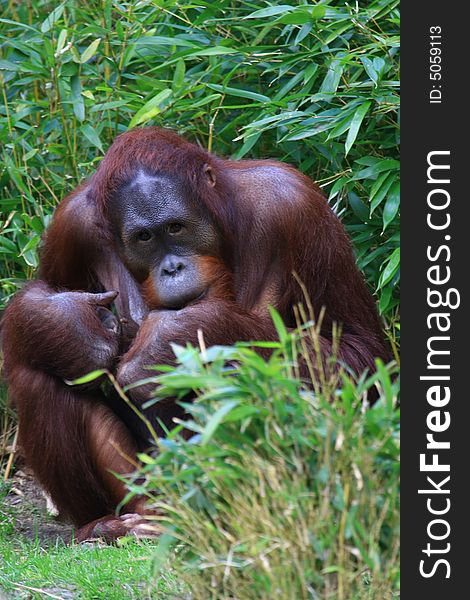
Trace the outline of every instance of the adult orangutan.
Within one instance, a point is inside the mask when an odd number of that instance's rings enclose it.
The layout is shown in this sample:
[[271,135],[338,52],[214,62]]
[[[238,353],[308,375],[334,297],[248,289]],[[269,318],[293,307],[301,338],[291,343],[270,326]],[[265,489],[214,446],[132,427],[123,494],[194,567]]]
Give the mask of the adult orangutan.
[[[295,325],[293,306],[305,298],[292,272],[304,283],[316,315],[325,306],[321,344],[325,357],[331,352],[333,322],[343,327],[338,357],[358,373],[374,367],[374,357],[388,357],[374,303],[357,268],[348,237],[320,191],[310,179],[288,165],[270,160],[234,161],[218,158],[170,131],[152,127],[129,131],[117,137],[91,179],[62,201],[45,236],[38,279],[25,286],[10,303],[4,319],[4,359],[9,392],[18,409],[20,442],[28,463],[61,512],[79,526],[79,540],[96,534],[110,537],[137,530],[137,516],[116,517],[113,512],[126,493],[124,485],[112,474],[133,470],[127,459],[148,443],[145,427],[114,394],[103,392],[99,384],[71,388],[65,382],[102,367],[114,371],[122,385],[148,377],[146,366],[172,361],[170,342],[196,344],[198,328],[202,330],[206,345],[231,344],[239,340],[274,339],[275,333],[266,306],[273,305],[289,327]],[[156,404],[148,413],[170,427],[174,416],[181,416],[182,409],[171,401]],[[130,398],[140,406],[149,396],[146,386],[132,390]],[[124,507],[128,513],[141,513],[141,500],[135,498]],[[118,318],[108,309],[113,302]]]

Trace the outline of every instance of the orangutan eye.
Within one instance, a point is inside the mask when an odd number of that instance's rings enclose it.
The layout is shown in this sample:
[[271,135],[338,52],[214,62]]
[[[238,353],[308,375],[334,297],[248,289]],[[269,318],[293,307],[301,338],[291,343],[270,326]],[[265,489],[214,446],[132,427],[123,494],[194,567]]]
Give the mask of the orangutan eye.
[[138,240],[144,242],[148,241],[151,239],[152,235],[150,231],[146,229],[142,229],[144,230],[139,231],[137,235]]
[[174,222],[176,223],[172,223],[168,226],[167,230],[170,235],[179,235],[184,230],[184,226],[180,223]]

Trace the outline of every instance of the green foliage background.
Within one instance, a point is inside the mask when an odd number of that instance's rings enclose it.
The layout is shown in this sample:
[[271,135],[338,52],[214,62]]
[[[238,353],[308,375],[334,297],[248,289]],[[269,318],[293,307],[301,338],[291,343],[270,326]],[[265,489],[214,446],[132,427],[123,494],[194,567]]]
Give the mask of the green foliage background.
[[170,127],[217,153],[234,157],[272,157],[294,164],[321,184],[331,203],[346,224],[354,242],[359,263],[373,289],[378,292],[379,305],[394,339],[397,334],[397,287],[399,263],[398,82],[399,18],[397,0],[375,0],[356,4],[338,0],[284,4],[279,1],[216,0],[195,3],[170,0],[63,2],[3,2],[4,13],[0,19],[0,70],[2,81],[0,112],[1,167],[0,271],[2,303],[35,271],[40,235],[60,199],[91,173],[116,134],[134,125],[156,124]]

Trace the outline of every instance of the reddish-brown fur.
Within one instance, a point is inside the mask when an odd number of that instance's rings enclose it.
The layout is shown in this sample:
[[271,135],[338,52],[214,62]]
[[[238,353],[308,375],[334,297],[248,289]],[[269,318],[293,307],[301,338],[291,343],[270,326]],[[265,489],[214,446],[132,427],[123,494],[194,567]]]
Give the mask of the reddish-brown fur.
[[[4,320],[5,371],[11,396],[19,411],[21,445],[29,463],[60,509],[82,528],[82,538],[102,530],[89,523],[112,513],[124,494],[122,486],[109,476],[109,470],[125,473],[132,466],[109,441],[114,440],[133,461],[136,447],[146,442],[129,432],[134,428],[133,417],[115,396],[105,397],[96,384],[73,389],[63,382],[100,367],[115,370],[122,385],[147,376],[146,365],[173,361],[170,343],[197,342],[197,329],[202,329],[206,344],[230,344],[238,340],[272,339],[276,336],[266,310],[268,304],[274,305],[288,326],[295,326],[294,304],[304,301],[303,293],[292,273],[296,272],[307,291],[317,317],[324,306],[321,347],[325,355],[331,352],[332,326],[336,322],[343,326],[339,357],[357,373],[374,368],[374,356],[388,357],[374,303],[355,264],[349,238],[315,183],[290,166],[273,161],[232,161],[220,159],[169,131],[156,128],[130,130],[116,139],[91,179],[60,204],[45,238],[38,281],[28,284],[9,305]],[[199,257],[200,265],[210,286],[206,297],[178,311],[159,311],[159,298],[149,279],[140,287],[121,259],[115,245],[108,218],[109,199],[139,170],[179,177],[219,231],[220,257]],[[123,327],[120,340],[100,324],[95,306],[109,304],[113,298],[82,299],[62,293],[75,290],[93,292],[120,291],[115,303]],[[169,425],[179,409],[168,401],[149,411]],[[133,527],[108,515],[105,529],[118,534]],[[148,388],[137,388],[130,395],[138,405],[148,397]],[[141,510],[138,499],[125,510]]]

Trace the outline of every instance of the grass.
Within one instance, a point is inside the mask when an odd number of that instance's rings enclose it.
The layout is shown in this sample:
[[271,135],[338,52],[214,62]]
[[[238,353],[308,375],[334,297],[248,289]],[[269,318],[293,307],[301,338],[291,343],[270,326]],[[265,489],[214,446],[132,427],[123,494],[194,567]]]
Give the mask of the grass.
[[[174,597],[182,589],[173,570],[169,569],[156,580],[152,578],[153,566],[152,555],[155,551],[155,543],[128,541],[117,547],[110,547],[67,545],[60,541],[46,543],[37,539],[30,540],[18,536],[14,529],[14,520],[21,517],[21,513],[12,509],[0,509],[0,589],[8,594],[8,598],[43,598],[52,597],[65,599],[142,600],[149,598],[165,598]],[[37,518],[43,521],[47,519],[46,515],[38,513]]]

